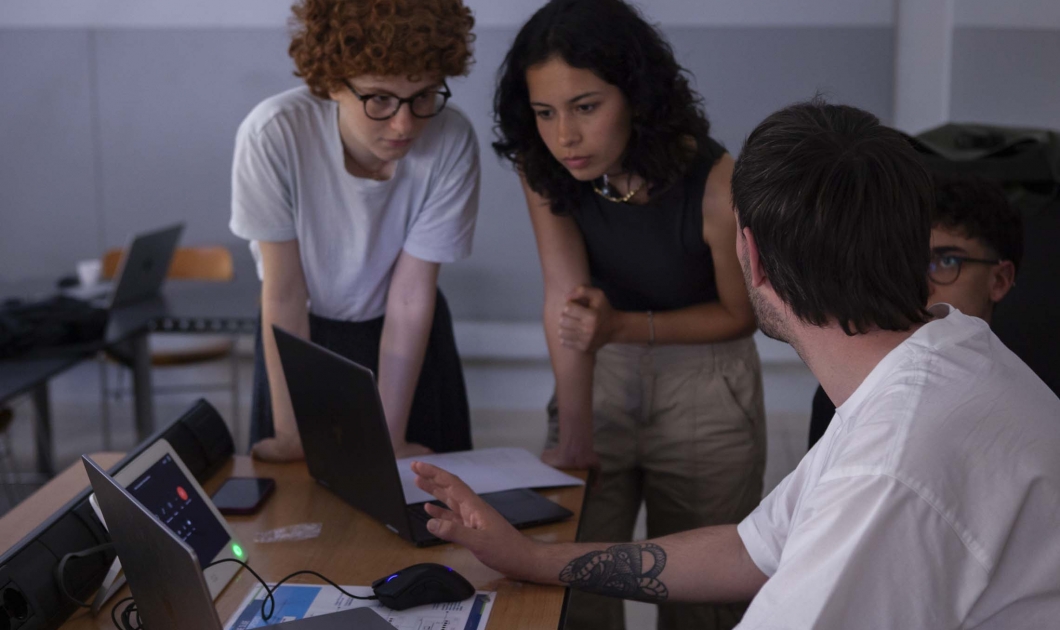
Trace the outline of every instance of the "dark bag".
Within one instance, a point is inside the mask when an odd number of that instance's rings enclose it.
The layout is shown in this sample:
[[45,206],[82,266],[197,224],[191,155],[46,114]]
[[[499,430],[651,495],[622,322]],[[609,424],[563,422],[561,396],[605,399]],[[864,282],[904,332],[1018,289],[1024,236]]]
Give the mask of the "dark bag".
[[1039,375],[1052,390],[1060,395],[1060,336],[1057,332],[1057,320],[1060,313],[1060,133],[1048,130],[973,124],[948,124],[920,134],[912,140],[931,170],[952,175],[975,175],[1000,183],[1012,203],[1022,214],[1025,228],[1024,254],[1016,284],[1010,293],[996,308],[992,328],[1001,340]]
[[55,350],[102,341],[107,321],[107,310],[94,307],[84,301],[64,296],[56,296],[43,300],[32,302],[9,301],[0,307],[0,359],[10,359],[43,350]]

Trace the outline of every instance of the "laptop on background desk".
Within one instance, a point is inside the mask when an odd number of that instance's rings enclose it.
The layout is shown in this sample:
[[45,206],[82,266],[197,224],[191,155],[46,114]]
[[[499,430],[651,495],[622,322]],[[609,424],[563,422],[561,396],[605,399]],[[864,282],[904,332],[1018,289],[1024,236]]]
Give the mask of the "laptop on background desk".
[[[394,533],[419,546],[445,543],[425,529],[429,518],[421,502],[407,505],[373,371],[326,349],[273,326],[274,333],[309,471],[313,478],[353,506],[379,521]],[[479,495],[515,526],[522,528],[559,521],[571,517],[573,513],[528,488],[485,493]]]
[[143,301],[158,296],[184,228],[183,222],[172,226],[136,235],[124,252],[113,282],[103,282],[87,287],[75,287],[64,292],[68,296],[86,300],[111,309]]

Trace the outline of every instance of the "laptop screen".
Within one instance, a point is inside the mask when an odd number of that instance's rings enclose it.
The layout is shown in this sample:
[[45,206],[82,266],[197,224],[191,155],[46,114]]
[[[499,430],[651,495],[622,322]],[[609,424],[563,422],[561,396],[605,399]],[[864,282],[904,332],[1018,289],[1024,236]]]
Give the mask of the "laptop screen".
[[207,563],[216,557],[229,540],[229,536],[170,455],[166,454],[126,488],[140,503],[154,514],[193,549],[201,562]]

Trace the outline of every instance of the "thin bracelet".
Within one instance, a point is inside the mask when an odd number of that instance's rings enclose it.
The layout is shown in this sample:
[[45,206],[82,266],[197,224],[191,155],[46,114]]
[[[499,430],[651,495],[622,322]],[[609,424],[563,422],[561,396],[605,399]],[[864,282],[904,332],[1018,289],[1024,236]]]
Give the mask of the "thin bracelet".
[[648,317],[649,331],[649,339],[648,343],[651,347],[655,342],[655,333],[653,315],[653,311],[649,310],[647,312]]

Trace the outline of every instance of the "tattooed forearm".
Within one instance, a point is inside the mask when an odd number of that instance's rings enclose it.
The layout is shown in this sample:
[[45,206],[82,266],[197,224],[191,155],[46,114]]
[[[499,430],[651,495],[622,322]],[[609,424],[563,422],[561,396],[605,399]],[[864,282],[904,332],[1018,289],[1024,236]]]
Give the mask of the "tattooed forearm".
[[654,543],[626,543],[612,546],[605,551],[594,551],[573,560],[559,574],[560,581],[574,588],[608,596],[651,602],[665,601],[668,596],[667,587],[657,579],[666,565],[666,552]]

